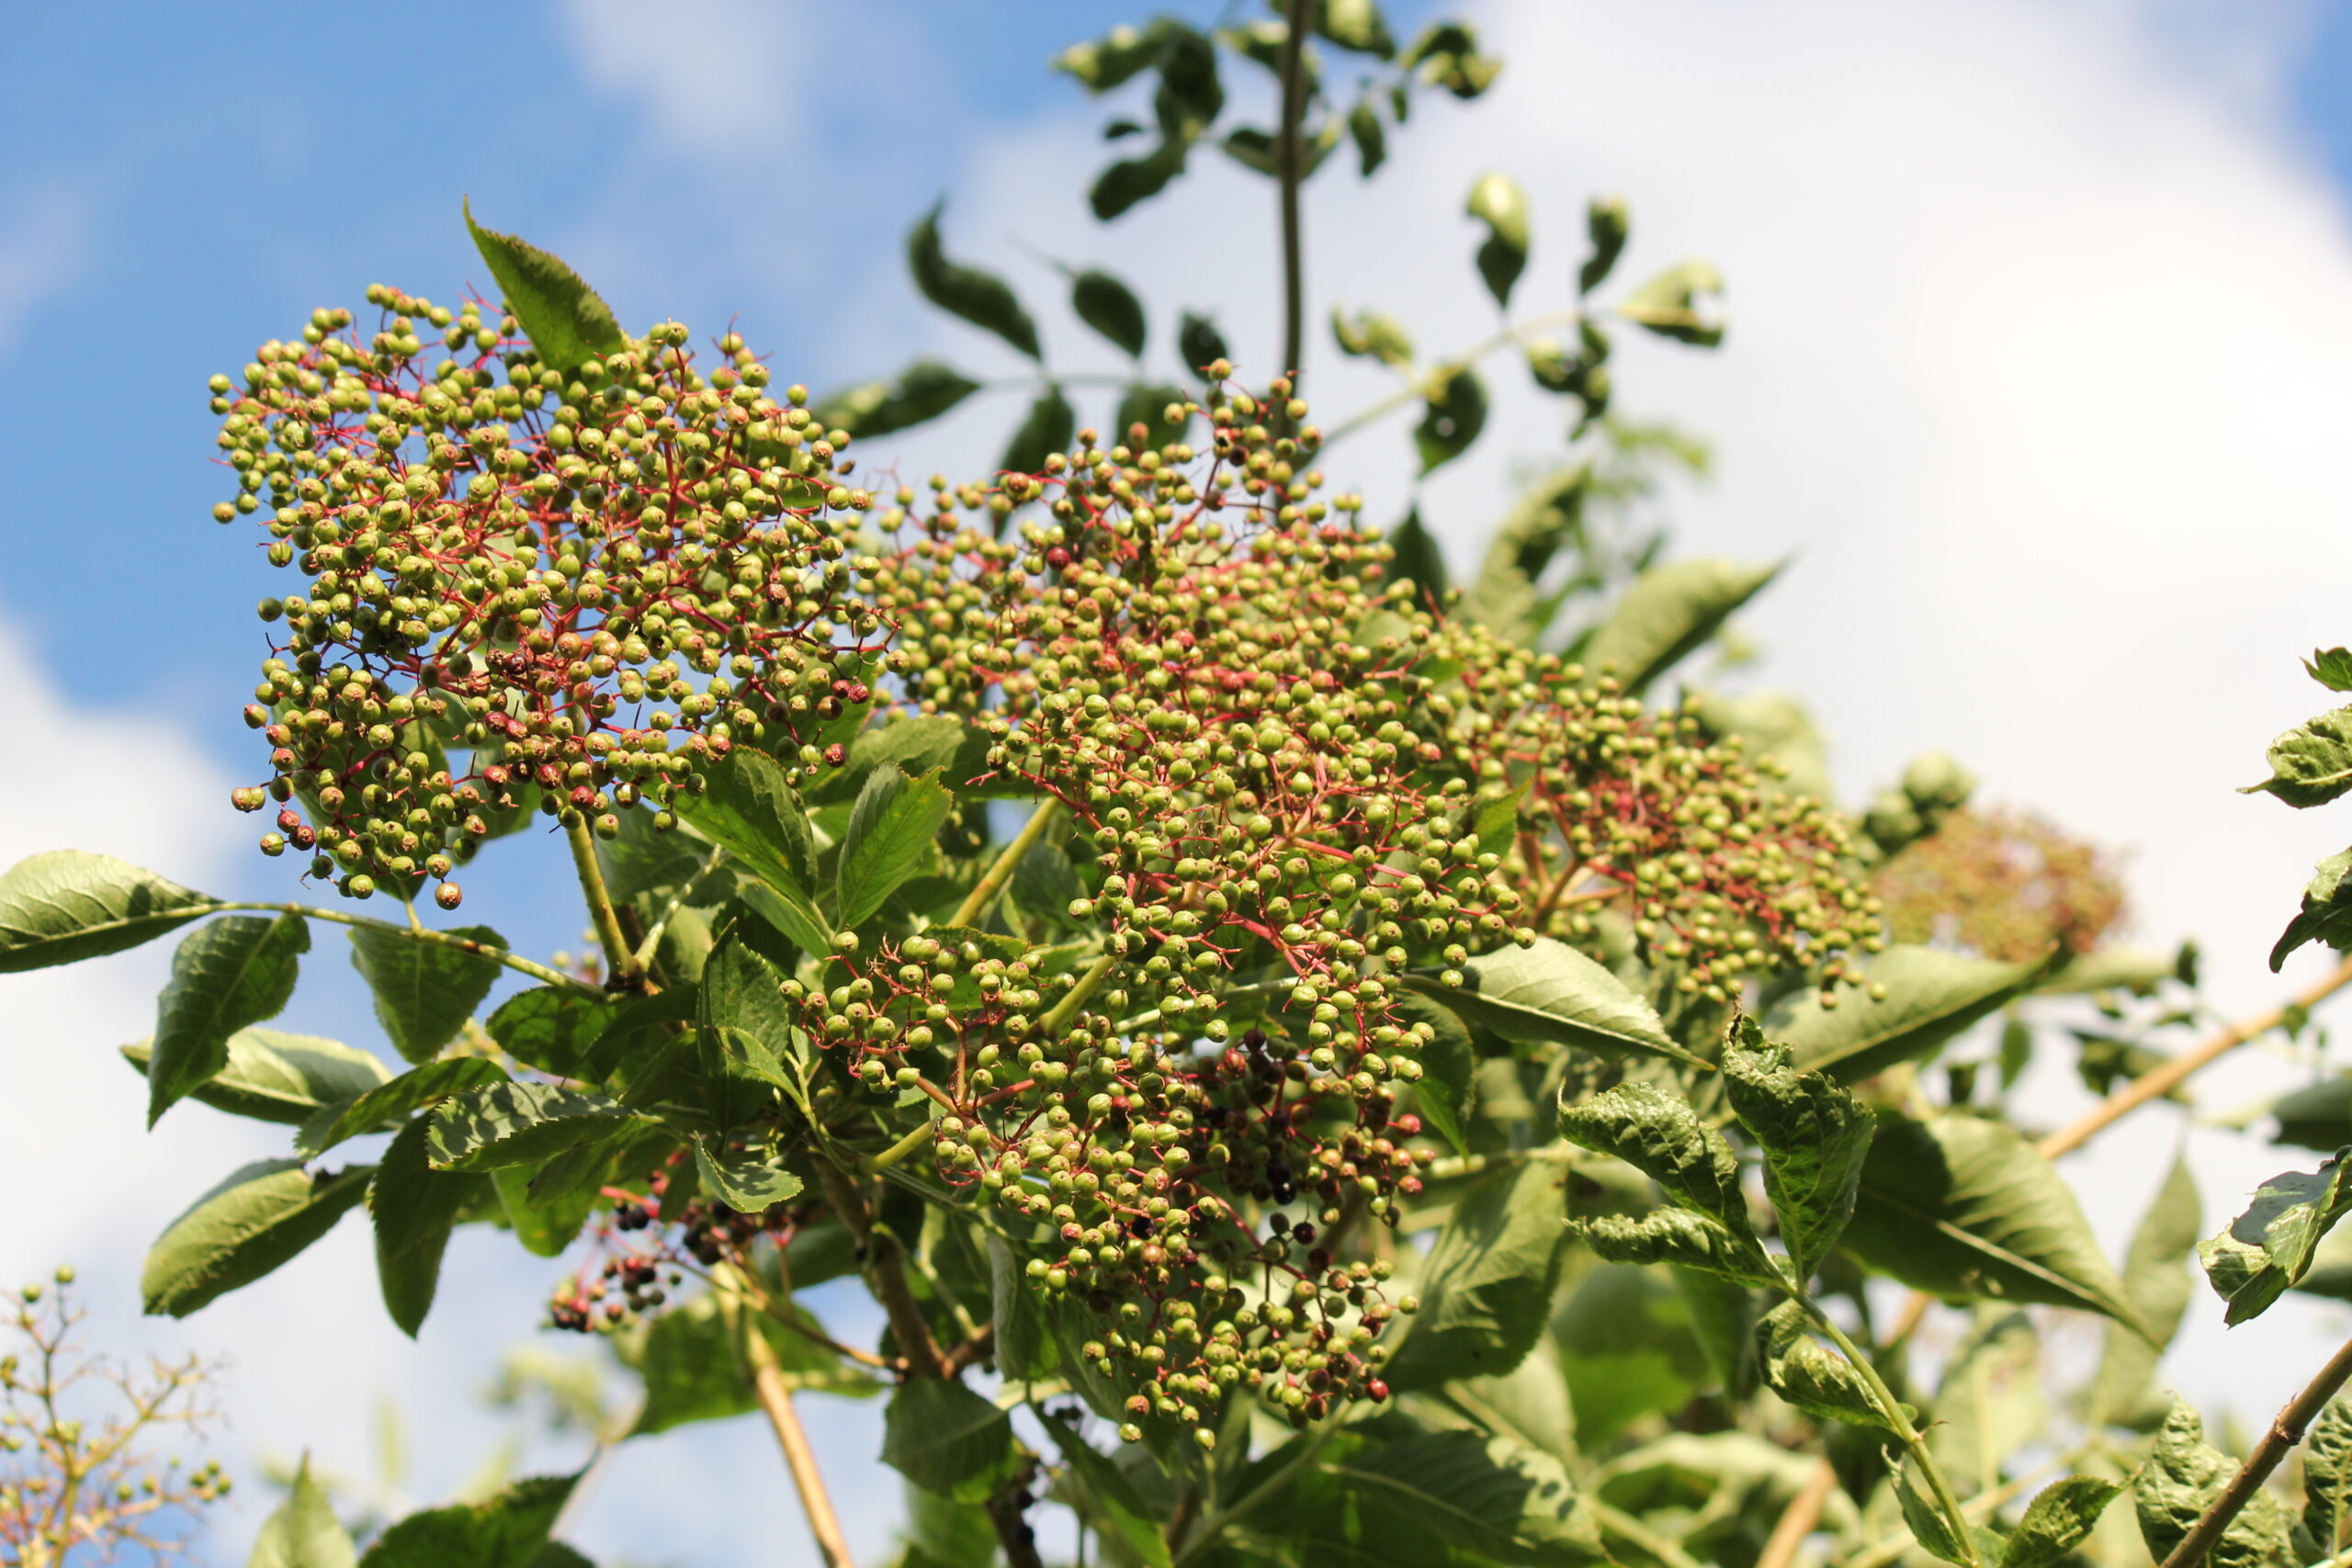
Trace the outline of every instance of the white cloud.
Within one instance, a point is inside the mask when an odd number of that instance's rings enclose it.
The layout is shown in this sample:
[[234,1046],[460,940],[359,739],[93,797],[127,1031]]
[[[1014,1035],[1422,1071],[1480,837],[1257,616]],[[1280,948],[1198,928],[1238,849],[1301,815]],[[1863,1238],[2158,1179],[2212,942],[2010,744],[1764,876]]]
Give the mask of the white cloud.
[[588,80],[599,88],[641,100],[667,139],[703,153],[737,159],[776,152],[776,138],[791,124],[797,77],[796,63],[806,52],[805,39],[796,45],[793,10],[759,0],[666,0],[657,6],[636,0],[570,0],[570,35]]
[[51,183],[17,192],[0,204],[0,356],[8,353],[30,312],[48,296],[68,284],[87,249],[99,204],[87,184]]

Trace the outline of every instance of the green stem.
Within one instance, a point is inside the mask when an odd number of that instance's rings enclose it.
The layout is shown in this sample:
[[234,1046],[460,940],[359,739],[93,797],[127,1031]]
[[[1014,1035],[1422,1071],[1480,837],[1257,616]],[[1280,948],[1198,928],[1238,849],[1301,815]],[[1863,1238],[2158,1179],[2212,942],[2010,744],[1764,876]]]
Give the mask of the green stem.
[[1317,1457],[1322,1449],[1340,1429],[1336,1424],[1324,1427],[1302,1450],[1300,1453],[1227,1507],[1212,1507],[1191,1533],[1190,1539],[1174,1553],[1174,1568],[1182,1568],[1217,1544],[1226,1528],[1249,1515],[1275,1495]]
[[1815,1302],[1799,1296],[1804,1311],[1816,1328],[1831,1340],[1862,1378],[1881,1413],[1927,1481],[1940,1513],[1966,1557],[1967,1568],[1981,1568],[1982,1562],[1968,1517],[1924,1439],[1871,1360]]
[[1573,325],[1582,318],[1580,310],[1569,310],[1546,315],[1504,329],[1452,359],[1439,364],[1424,376],[1410,379],[1401,389],[1379,400],[1326,431],[1321,446],[1326,447],[1391,412],[1408,406],[1426,396],[1429,388],[1471,367],[1495,350],[1523,341],[1529,335],[1558,326]]
[[1061,807],[1059,799],[1049,795],[1037,807],[946,923],[955,928],[971,927],[983,916],[990,903],[1009,880],[1020,862],[1047,829]]
[[1070,1021],[1091,998],[1118,961],[1114,953],[1104,953],[1079,977],[1074,987],[1039,1022],[1038,1031],[1044,1038],[1052,1039],[1067,1028]]
[[1307,98],[1304,67],[1306,39],[1313,26],[1315,0],[1291,0],[1281,61],[1282,98],[1277,158],[1280,179],[1284,301],[1284,344],[1280,372],[1295,378],[1301,367],[1304,342],[1305,293],[1300,188],[1303,177],[1301,136]]
[[258,901],[232,901],[210,906],[217,912],[245,911],[293,915],[353,927],[384,931],[408,939],[456,949],[479,956],[550,984],[593,995],[603,995],[597,987],[493,945],[427,929],[418,929],[303,904]]
[[860,1172],[869,1174],[879,1172],[896,1165],[936,1136],[936,1122],[927,1121],[880,1154],[860,1157],[856,1163]]
[[596,852],[594,837],[584,814],[576,814],[565,827],[579,881],[607,961],[609,976],[616,985],[632,989],[639,988],[642,971],[622,928],[605,884]]
[[1617,1536],[1645,1553],[1657,1559],[1668,1568],[1701,1568],[1677,1543],[1652,1530],[1637,1519],[1594,1498],[1587,1498],[1595,1518],[1604,1532]]
[[719,866],[726,857],[727,851],[716,849],[695,873],[681,886],[648,928],[644,939],[636,949],[633,961],[640,973],[649,969],[667,924],[695,888]]

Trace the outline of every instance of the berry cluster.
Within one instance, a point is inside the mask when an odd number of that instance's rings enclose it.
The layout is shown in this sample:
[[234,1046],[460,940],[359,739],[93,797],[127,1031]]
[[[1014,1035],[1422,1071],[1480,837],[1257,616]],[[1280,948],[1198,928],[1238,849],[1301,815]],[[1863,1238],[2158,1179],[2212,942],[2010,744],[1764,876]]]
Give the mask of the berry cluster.
[[[603,1195],[613,1203],[608,1224],[598,1232],[605,1254],[600,1264],[584,1267],[558,1288],[548,1304],[548,1324],[559,1330],[587,1334],[612,1329],[664,1305],[671,1291],[684,1283],[689,1263],[707,1270],[747,1256],[753,1243],[763,1235],[782,1242],[789,1236],[790,1217],[780,1210],[765,1215],[744,1214],[708,1200],[690,1199],[672,1216],[663,1213],[663,1199],[672,1183],[668,1170],[657,1170],[649,1177],[646,1195],[608,1188]],[[643,1243],[620,1243],[619,1234],[652,1233]]]
[[2074,956],[2088,952],[2124,912],[2121,881],[2103,852],[2036,815],[1962,808],[1946,814],[1935,830],[1903,850],[1879,870],[1873,882],[1897,941],[1950,942],[1989,958],[2018,963],[2045,957],[2056,944]]
[[382,876],[405,888],[443,878],[517,813],[537,807],[614,832],[617,813],[643,798],[661,807],[734,741],[796,736],[819,710],[863,700],[886,631],[872,610],[845,594],[847,541],[870,497],[846,486],[845,434],[813,423],[797,387],[781,403],[766,393],[767,372],[731,333],[718,342],[727,363],[700,374],[681,325],[661,323],[626,350],[560,371],[473,300],[453,310],[378,286],[380,328],[363,340],[346,310],[318,310],[298,342],[265,344],[238,383],[212,378],[220,446],[241,486],[218,519],[266,509],[270,559],[308,578],[305,591],[262,602],[262,619],[285,627],[245,717],[272,744],[272,781],[235,792],[242,809],[286,806],[264,852],[309,851],[313,873],[364,898]]
[[1103,956],[1081,973],[1057,948],[975,932],[932,933],[833,959],[824,986],[787,986],[811,1029],[876,1089],[927,1091],[949,1110],[934,1125],[943,1176],[989,1193],[1032,1234],[1031,1277],[1101,1320],[1085,1356],[1130,1393],[1129,1415],[1200,1425],[1237,1384],[1300,1421],[1382,1392],[1385,1263],[1337,1264],[1329,1227],[1396,1218],[1396,1200],[1418,1190],[1415,1119],[1397,1111],[1430,1029],[1409,1013],[1402,971],[1452,976],[1476,953],[1553,933],[1599,951],[1598,910],[1620,904],[1634,941],[1688,992],[1726,999],[1747,973],[1803,972],[1826,986],[1846,976],[1845,953],[1877,941],[1834,818],[1773,794],[1734,749],[1705,744],[1692,720],[1647,715],[1608,679],[1434,615],[1386,579],[1388,547],[1357,525],[1354,497],[1322,502],[1303,403],[1263,404],[1239,390],[1169,418],[1209,416],[1212,450],[1097,445],[987,488],[935,485],[929,516],[900,491],[896,554],[863,559],[864,586],[904,633],[891,658],[910,706],[962,714],[990,735],[989,761],[1066,815],[1073,858],[1091,852],[1090,889],[1065,911],[1069,932],[1099,942]]

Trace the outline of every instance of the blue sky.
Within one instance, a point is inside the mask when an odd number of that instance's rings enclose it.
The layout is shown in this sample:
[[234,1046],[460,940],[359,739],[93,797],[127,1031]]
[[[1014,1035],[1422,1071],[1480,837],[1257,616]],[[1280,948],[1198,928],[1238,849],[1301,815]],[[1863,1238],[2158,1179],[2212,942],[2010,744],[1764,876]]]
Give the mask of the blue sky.
[[[1316,277],[1332,297],[1402,308],[1437,346],[1485,331],[1458,195],[1481,166],[1509,166],[1536,198],[1540,275],[1590,190],[1628,190],[1642,267],[1706,250],[1731,276],[1735,333],[1721,361],[1631,348],[1620,379],[1637,412],[1675,413],[1721,439],[1722,480],[1679,502],[1690,547],[1799,560],[1757,620],[1769,676],[1817,699],[1855,796],[1927,745],[1951,745],[2011,798],[2036,802],[2131,852],[2147,941],[2206,934],[2224,998],[2267,998],[2259,961],[2293,888],[2342,833],[2236,800],[2268,736],[2310,708],[2293,656],[2340,640],[2352,351],[2352,6],[1676,0],[1644,6],[1496,0],[1478,6],[1511,62],[1493,104],[1418,116],[1382,184],[1316,191]],[[1218,309],[1246,357],[1272,358],[1265,187],[1227,173],[1103,231],[1078,206],[1099,112],[1043,61],[1125,13],[1101,4],[579,5],[483,6],[13,6],[1,83],[0,406],[0,714],[21,760],[0,789],[0,860],[62,842],[130,853],[223,891],[288,895],[224,800],[262,761],[237,715],[262,647],[246,606],[273,587],[250,532],[219,526],[204,378],[378,279],[444,299],[482,279],[458,205],[570,256],[634,326],[673,315],[708,333],[733,317],[783,373],[825,388],[933,351],[1001,374],[1005,354],[916,303],[898,263],[905,225],[948,190],[950,243],[1004,270],[1036,303],[1057,360],[1100,358],[1055,306],[1046,254],[1114,265],[1147,288],[1159,341],[1176,305]],[[193,1190],[267,1144],[188,1106],[140,1142],[135,1082],[103,1057],[136,1032],[161,960],[152,953],[0,991],[0,1178],[32,1183],[90,1140],[123,1154],[0,1234],[0,1270],[44,1269],[70,1246],[120,1334],[157,1336],[122,1313],[144,1241]],[[357,1227],[268,1284],[157,1337],[236,1355],[231,1458],[314,1441],[345,1468],[365,1468],[366,1402],[392,1388],[429,1428],[415,1488],[436,1495],[495,1435],[467,1404],[492,1351],[527,1332],[547,1272],[481,1247],[463,1257],[481,1321],[433,1324],[420,1348],[353,1327],[350,1351],[289,1330],[375,1313]],[[670,1554],[698,1565],[797,1560],[797,1524],[773,1502],[741,1512],[729,1485],[776,1494],[763,1436],[743,1427],[651,1446],[590,1516],[583,1542],[653,1557],[649,1500],[683,1488],[702,1521]],[[1538,403],[1502,406],[1486,452],[1421,493],[1461,559],[1554,428]],[[469,878],[468,911],[539,950],[577,940],[526,844]],[[374,1044],[373,1024],[334,943],[323,939],[289,1024]],[[870,1544],[886,1537],[890,1500],[865,1411],[821,1417]],[[984,466],[1009,415],[1000,406],[901,446],[910,472]],[[2079,1179],[2129,1189],[2101,1224],[2127,1224],[2155,1145],[2133,1144]],[[1368,443],[1357,483],[1393,516],[1412,489],[1396,455]],[[2267,1172],[2203,1145],[2211,1209]],[[1312,349],[1340,408],[1375,389]],[[2276,1064],[2254,1062],[2215,1100],[2251,1099]],[[224,1523],[220,1562],[240,1560],[252,1514]],[[2196,1344],[2215,1367],[2239,1354],[2213,1325]],[[2253,1401],[2271,1373],[2228,1363]]]

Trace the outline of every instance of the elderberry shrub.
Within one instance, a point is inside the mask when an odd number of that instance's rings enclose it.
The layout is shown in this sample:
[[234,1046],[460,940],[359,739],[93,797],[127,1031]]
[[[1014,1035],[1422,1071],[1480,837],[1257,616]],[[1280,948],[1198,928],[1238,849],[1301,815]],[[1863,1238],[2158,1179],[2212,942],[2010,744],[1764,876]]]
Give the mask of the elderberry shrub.
[[262,620],[283,626],[245,717],[272,745],[270,782],[234,792],[241,809],[285,806],[262,850],[308,852],[311,872],[363,898],[383,879],[405,893],[434,878],[445,908],[459,902],[450,871],[533,807],[610,834],[639,798],[665,807],[734,741],[791,732],[851,691],[860,702],[885,630],[871,609],[845,593],[847,547],[870,496],[847,486],[846,434],[812,423],[801,388],[771,398],[767,372],[731,333],[717,344],[725,362],[703,375],[676,322],[567,374],[545,364],[516,327],[470,299],[451,310],[379,285],[367,291],[380,323],[363,339],[347,310],[317,310],[297,342],[264,344],[239,381],[212,378],[220,446],[240,487],[214,516],[266,515],[270,561],[307,578],[304,590],[261,602]]
[[1682,715],[1648,716],[1608,677],[1440,616],[1386,577],[1389,548],[1359,524],[1360,499],[1322,500],[1306,408],[1277,381],[1271,406],[1237,389],[1167,412],[1171,426],[1206,412],[1212,448],[1096,445],[990,485],[935,486],[927,516],[905,491],[882,520],[897,547],[861,560],[882,615],[903,628],[890,659],[907,708],[963,716],[988,735],[987,766],[1068,815],[1073,855],[1092,852],[1091,889],[1067,907],[1067,944],[938,929],[830,956],[820,984],[787,983],[808,1028],[877,1091],[933,1093],[952,1109],[934,1124],[939,1171],[957,1190],[979,1189],[1030,1241],[1029,1277],[1076,1319],[1086,1363],[1122,1398],[1131,1440],[1153,1419],[1206,1434],[1217,1405],[1238,1386],[1301,1425],[1350,1400],[1385,1397],[1383,1331],[1412,1301],[1385,1299],[1386,1262],[1337,1260],[1337,1230],[1365,1219],[1393,1226],[1432,1156],[1397,1100],[1434,1030],[1415,1010],[1408,975],[1459,985],[1472,956],[1552,936],[1600,953],[1597,907],[1630,903],[1630,940],[1688,996],[1724,1004],[1747,976],[1853,980],[1847,956],[1879,941],[1836,817],[1783,793]]

